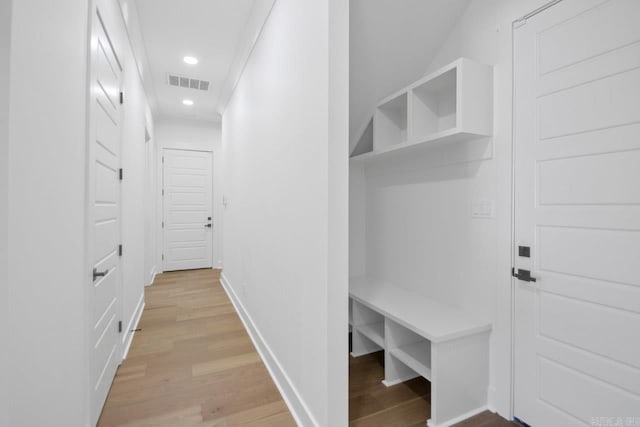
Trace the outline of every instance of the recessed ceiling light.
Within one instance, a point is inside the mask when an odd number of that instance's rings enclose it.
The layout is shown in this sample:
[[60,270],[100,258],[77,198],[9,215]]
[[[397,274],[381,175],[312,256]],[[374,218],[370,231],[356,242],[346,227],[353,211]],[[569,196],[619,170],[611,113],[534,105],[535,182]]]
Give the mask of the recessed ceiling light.
[[184,62],[189,65],[195,65],[199,62],[197,58],[190,56],[185,56],[183,59]]
[[191,106],[195,103],[192,100],[186,99],[182,101],[183,104],[187,106]]

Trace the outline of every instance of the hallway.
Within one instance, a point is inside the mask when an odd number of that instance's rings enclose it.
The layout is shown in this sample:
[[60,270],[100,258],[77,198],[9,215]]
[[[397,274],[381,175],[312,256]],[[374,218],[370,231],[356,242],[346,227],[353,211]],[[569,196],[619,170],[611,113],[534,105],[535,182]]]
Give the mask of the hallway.
[[[98,425],[102,427],[169,427],[294,426],[296,425],[220,282],[220,271],[206,269],[165,273],[157,277],[153,286],[145,288],[146,305],[128,356],[119,368]],[[429,384],[422,378],[390,388],[384,387],[380,380],[385,376],[380,352],[369,356],[349,360],[352,379],[350,386],[350,426],[421,426],[429,415]],[[492,427],[513,425],[498,416],[487,412],[472,418],[460,425]]]
[[125,426],[189,427],[202,426],[217,427],[238,426],[295,426],[294,421],[220,283],[218,270],[194,270],[196,271],[167,273],[157,276],[153,286],[146,288],[146,306],[128,356],[119,368],[99,423],[102,427]]

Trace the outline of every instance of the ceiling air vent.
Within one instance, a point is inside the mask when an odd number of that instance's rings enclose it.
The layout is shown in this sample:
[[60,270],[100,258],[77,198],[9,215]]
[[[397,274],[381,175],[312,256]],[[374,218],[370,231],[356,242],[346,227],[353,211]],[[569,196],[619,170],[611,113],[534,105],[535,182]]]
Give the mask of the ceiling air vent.
[[173,74],[168,74],[168,85],[178,87],[189,89],[208,91],[210,87],[210,82],[202,80],[190,78]]

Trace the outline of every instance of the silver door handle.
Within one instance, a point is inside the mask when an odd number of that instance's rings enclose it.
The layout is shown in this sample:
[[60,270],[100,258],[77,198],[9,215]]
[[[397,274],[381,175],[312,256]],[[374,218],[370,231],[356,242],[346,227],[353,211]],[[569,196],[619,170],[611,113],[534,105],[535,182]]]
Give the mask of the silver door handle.
[[107,275],[109,271],[108,269],[104,270],[106,271],[98,272],[96,268],[93,268],[93,281],[94,281],[99,277],[103,277]]

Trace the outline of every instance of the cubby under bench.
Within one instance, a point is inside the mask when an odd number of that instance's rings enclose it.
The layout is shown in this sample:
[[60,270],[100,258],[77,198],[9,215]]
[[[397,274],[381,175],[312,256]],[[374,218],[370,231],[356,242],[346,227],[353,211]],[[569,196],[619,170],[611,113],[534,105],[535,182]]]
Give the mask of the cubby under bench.
[[431,381],[431,417],[426,424],[431,427],[442,427],[452,425],[487,409],[489,378],[489,338],[492,324],[473,319],[461,310],[396,286],[365,278],[351,278],[350,283],[350,322],[352,333],[352,358],[382,350],[385,352],[385,385],[390,386],[421,376]]

